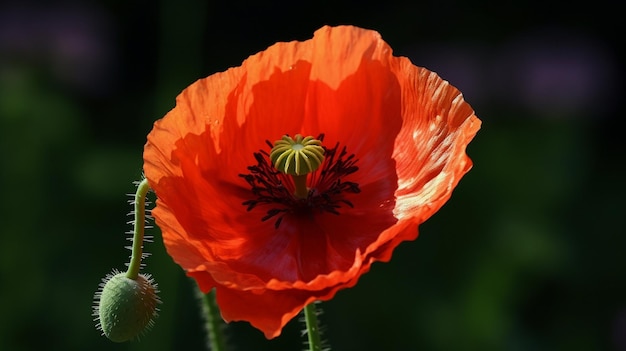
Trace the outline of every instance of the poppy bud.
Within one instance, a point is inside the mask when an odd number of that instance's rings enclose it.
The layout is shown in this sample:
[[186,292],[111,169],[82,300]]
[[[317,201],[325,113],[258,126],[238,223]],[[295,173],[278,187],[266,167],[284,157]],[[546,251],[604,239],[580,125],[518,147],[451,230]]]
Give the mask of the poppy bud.
[[115,342],[123,342],[133,339],[152,326],[158,311],[157,305],[161,302],[157,295],[157,286],[149,274],[139,274],[136,279],[127,278],[126,273],[115,272],[104,278],[99,290],[95,296],[97,304],[94,308],[94,315],[99,322],[98,327],[106,337]]

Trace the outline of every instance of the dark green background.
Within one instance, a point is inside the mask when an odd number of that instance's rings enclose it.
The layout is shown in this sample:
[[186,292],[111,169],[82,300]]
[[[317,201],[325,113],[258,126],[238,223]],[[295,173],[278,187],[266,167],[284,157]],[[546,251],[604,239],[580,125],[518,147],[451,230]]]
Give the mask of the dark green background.
[[[400,245],[389,264],[375,264],[354,288],[339,292],[334,300],[323,303],[327,340],[338,350],[626,350],[626,273],[624,217],[625,150],[617,112],[622,95],[622,61],[614,35],[622,28],[618,2],[599,1],[578,5],[546,1],[509,3],[454,1],[351,1],[281,2],[180,1],[41,2],[17,1],[0,4],[0,338],[0,350],[201,350],[204,343],[192,284],[164,252],[157,230],[152,231],[157,240],[146,248],[154,255],[144,261],[160,285],[163,304],[155,327],[139,342],[115,344],[100,336],[91,319],[92,296],[101,278],[113,268],[122,269],[127,259],[127,197],[141,173],[143,143],[153,123],[173,107],[175,95],[195,80],[232,66],[277,41],[304,40],[323,24],[352,24],[378,30],[395,51],[436,72],[462,90],[484,125],[468,150],[476,166],[462,181],[449,202],[423,226],[418,240]],[[282,337],[268,342],[246,323],[233,323],[228,330],[236,350],[301,350],[300,325],[295,321],[287,326]]]

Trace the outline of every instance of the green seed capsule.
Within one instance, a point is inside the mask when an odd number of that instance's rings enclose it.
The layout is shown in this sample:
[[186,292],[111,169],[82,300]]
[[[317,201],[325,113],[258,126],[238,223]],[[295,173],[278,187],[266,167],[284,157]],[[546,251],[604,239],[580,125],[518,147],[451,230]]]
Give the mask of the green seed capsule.
[[324,149],[321,145],[321,141],[316,139],[311,136],[303,137],[298,133],[294,139],[286,135],[279,140],[275,141],[274,146],[270,153],[270,159],[275,168],[284,173],[291,175],[305,175],[318,169],[324,160]]
[[123,342],[135,338],[152,326],[158,311],[157,306],[160,302],[156,285],[149,274],[139,274],[136,279],[127,278],[125,273],[114,272],[106,277],[101,285],[101,290],[96,294],[97,306],[95,306],[94,314],[99,320],[99,327],[107,338],[115,342]]

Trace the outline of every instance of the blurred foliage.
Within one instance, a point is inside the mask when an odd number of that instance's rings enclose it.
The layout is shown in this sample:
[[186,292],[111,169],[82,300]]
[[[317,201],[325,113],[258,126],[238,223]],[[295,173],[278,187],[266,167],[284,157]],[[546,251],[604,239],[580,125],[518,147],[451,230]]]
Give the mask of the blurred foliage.
[[[0,6],[0,147],[3,151],[0,172],[0,236],[0,350],[146,350],[203,349],[204,342],[193,284],[165,253],[157,229],[146,264],[160,286],[163,305],[155,327],[138,342],[114,344],[99,335],[90,316],[93,294],[102,276],[126,263],[127,197],[141,173],[143,144],[153,122],[173,107],[175,96],[194,80],[239,64],[243,59],[277,41],[308,39],[321,25],[349,23],[378,30],[397,52],[439,73],[462,90],[485,124],[468,149],[475,165],[444,208],[420,228],[419,240],[399,246],[390,263],[376,264],[355,288],[339,292],[335,299],[323,304],[327,338],[336,350],[626,350],[626,291],[624,247],[624,143],[618,134],[616,98],[620,93],[623,56],[608,38],[611,32],[619,32],[616,4],[598,4],[592,7],[528,2],[511,7],[485,6],[471,2],[394,2],[320,1],[308,8],[294,3],[262,2],[252,6],[236,2],[162,1],[148,5],[143,2],[9,2]],[[600,85],[592,99],[573,99],[534,106],[518,98],[524,76],[506,59],[532,53],[532,39],[528,51],[497,56],[498,50],[527,35],[541,39],[546,28],[592,44],[586,55],[602,55],[597,67],[588,67]],[[299,323],[291,322],[280,338],[269,341],[245,323],[233,323],[229,328],[231,342],[240,350],[290,350],[302,348]],[[489,70],[494,61],[502,70]]]

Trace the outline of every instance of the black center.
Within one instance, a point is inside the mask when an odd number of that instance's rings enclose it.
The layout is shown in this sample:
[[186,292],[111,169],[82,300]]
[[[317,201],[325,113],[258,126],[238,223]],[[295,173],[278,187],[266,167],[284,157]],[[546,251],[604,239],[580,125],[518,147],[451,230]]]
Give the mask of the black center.
[[[329,212],[336,215],[340,214],[338,210],[343,204],[354,207],[352,203],[344,198],[343,193],[360,193],[358,182],[342,181],[342,178],[358,171],[357,160],[354,154],[348,155],[345,145],[341,148],[338,142],[332,150],[324,147],[325,157],[322,167],[308,176],[313,178],[307,198],[303,199],[296,198],[284,185],[284,181],[290,181],[290,176],[279,171],[272,166],[269,160],[269,154],[265,149],[253,154],[258,164],[247,167],[250,173],[238,175],[244,178],[251,188],[253,199],[247,200],[242,203],[250,211],[259,205],[268,205],[269,209],[261,220],[265,221],[276,217],[275,225],[277,229],[286,214],[311,214],[316,211]],[[273,146],[272,142],[266,141],[271,150]],[[323,141],[323,134],[316,139]]]

